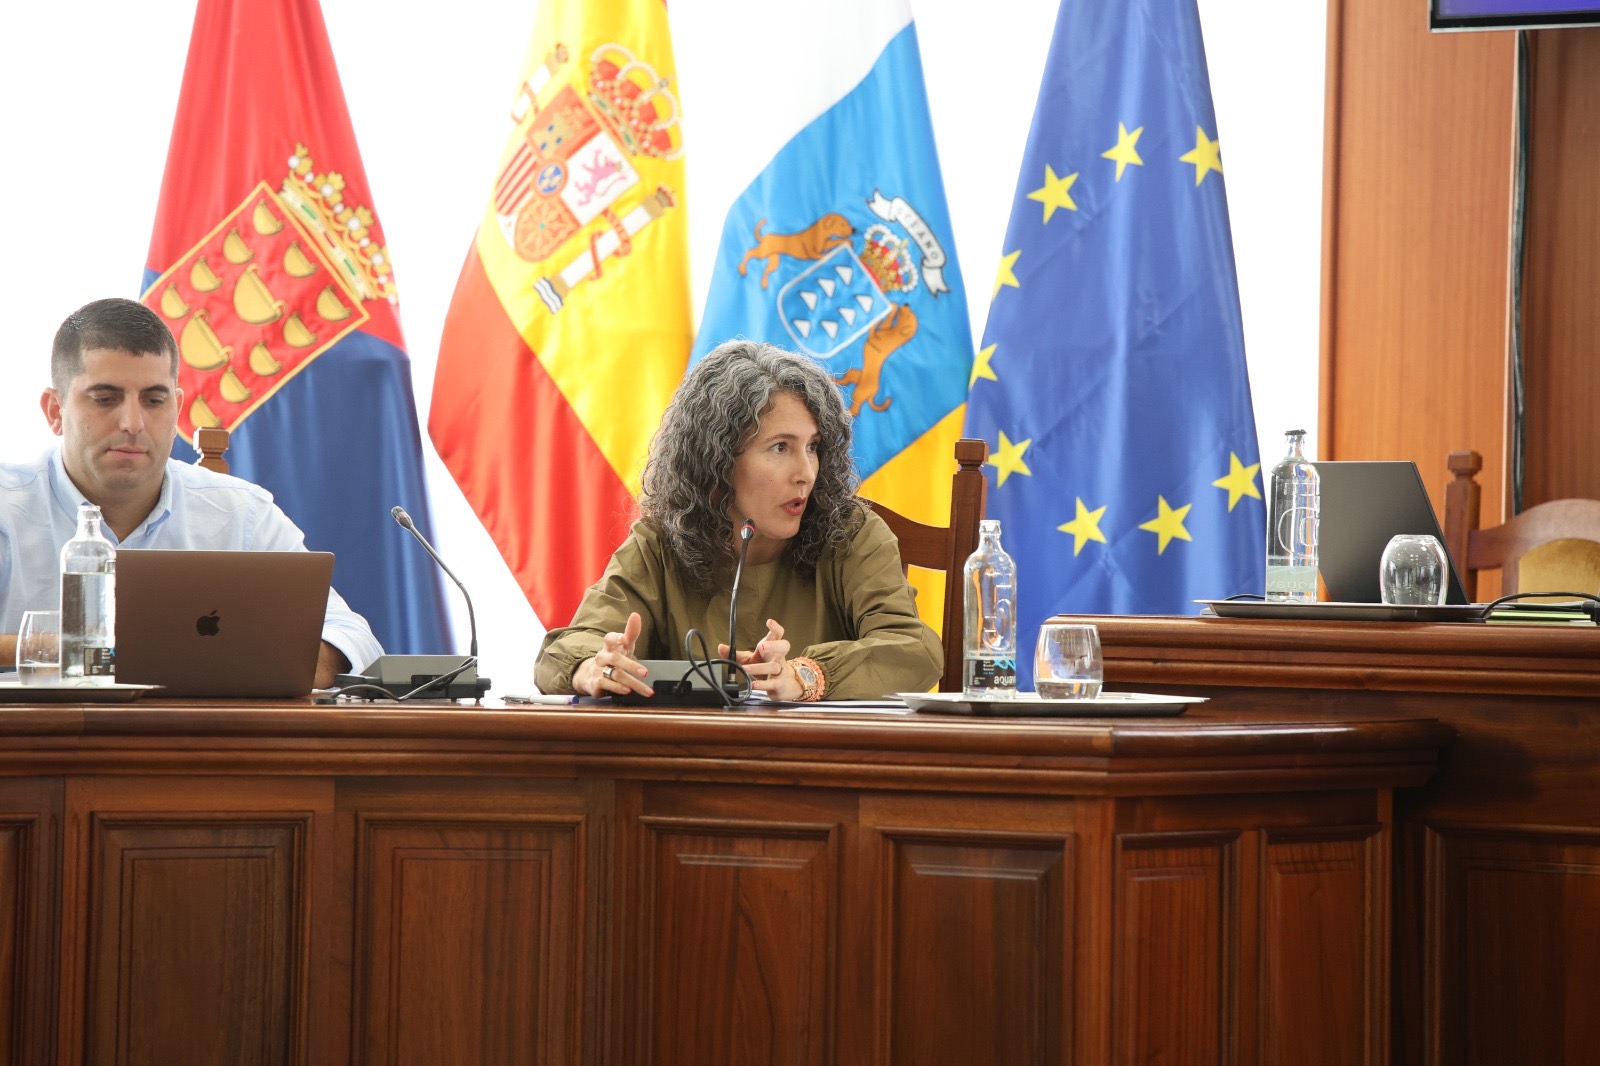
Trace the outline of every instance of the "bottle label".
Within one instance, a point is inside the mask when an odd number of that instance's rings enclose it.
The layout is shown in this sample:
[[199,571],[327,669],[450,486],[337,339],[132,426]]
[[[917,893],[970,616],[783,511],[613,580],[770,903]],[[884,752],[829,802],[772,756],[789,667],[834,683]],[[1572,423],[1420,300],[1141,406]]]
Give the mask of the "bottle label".
[[1266,591],[1269,598],[1290,598],[1314,600],[1316,596],[1318,571],[1316,567],[1308,566],[1283,566],[1274,565],[1266,567]]
[[1000,695],[1010,695],[1016,691],[1016,673],[1015,658],[969,658],[966,662],[965,690],[969,693],[985,692]]
[[83,650],[83,677],[114,677],[114,648],[102,646],[86,646]]

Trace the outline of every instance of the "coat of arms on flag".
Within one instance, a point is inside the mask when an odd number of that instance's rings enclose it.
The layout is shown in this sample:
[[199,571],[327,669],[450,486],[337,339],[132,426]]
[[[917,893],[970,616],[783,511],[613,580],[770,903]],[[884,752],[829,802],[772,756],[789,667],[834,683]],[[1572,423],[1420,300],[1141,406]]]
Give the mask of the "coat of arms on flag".
[[148,285],[142,301],[162,316],[178,341],[180,360],[179,380],[187,401],[179,416],[179,432],[189,441],[197,428],[221,427],[231,431],[319,355],[369,321],[366,299],[396,300],[388,253],[370,209],[347,201],[343,176],[335,171],[317,173],[308,147],[297,142],[287,157],[287,173],[276,191],[262,181],[200,241]]
[[[522,260],[550,266],[533,286],[551,312],[559,312],[572,288],[603,272],[604,259],[629,255],[634,237],[675,203],[672,190],[662,184],[630,197],[643,181],[632,160],[639,155],[673,160],[683,152],[677,102],[665,79],[621,44],[607,43],[593,50],[580,71],[572,72],[570,51],[559,43],[523,85],[512,115],[520,134],[495,181],[494,212],[500,234]],[[574,72],[588,84],[566,84],[540,98],[559,77]],[[586,240],[574,240],[596,217],[605,225]],[[633,202],[627,210],[618,210],[625,197]]]
[[[758,285],[766,290],[774,273],[787,261],[806,265],[781,285],[776,295],[777,308],[792,347],[825,363],[851,353],[856,341],[861,340],[860,365],[835,368],[835,381],[850,390],[851,415],[859,417],[865,409],[883,413],[894,401],[883,377],[888,358],[915,338],[919,322],[910,302],[921,286],[933,297],[948,291],[942,273],[946,258],[939,236],[904,198],[887,199],[877,190],[865,201],[873,221],[857,226],[843,212],[827,212],[798,233],[764,232],[765,218],[755,225],[752,246],[746,249],[738,269],[741,277],[752,277],[751,263],[763,264]],[[911,251],[914,242],[922,257]]]

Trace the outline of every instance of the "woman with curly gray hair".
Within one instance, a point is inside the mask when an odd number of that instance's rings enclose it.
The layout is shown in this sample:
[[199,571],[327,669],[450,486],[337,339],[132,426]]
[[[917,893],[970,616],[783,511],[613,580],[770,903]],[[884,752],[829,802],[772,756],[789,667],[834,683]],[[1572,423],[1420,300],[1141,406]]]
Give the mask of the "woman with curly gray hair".
[[536,681],[543,692],[594,695],[652,694],[641,659],[682,657],[685,632],[720,633],[729,614],[732,579],[741,546],[741,526],[753,525],[739,591],[740,621],[736,654],[757,688],[780,700],[869,698],[929,688],[942,672],[942,649],[931,630],[918,619],[894,538],[883,521],[855,496],[856,479],[850,454],[850,421],[835,383],[814,361],[768,344],[741,340],[722,344],[695,366],[681,383],[652,442],[643,478],[639,520],[599,581],[588,590],[570,626],[547,633],[536,668]]

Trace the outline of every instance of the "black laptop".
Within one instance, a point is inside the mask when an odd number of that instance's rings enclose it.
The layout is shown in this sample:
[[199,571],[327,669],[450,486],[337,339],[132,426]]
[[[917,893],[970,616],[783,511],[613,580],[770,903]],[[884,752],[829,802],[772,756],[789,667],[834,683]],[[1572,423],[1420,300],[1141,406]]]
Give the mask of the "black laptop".
[[[1482,621],[1482,606],[1469,604],[1430,501],[1414,463],[1407,461],[1331,461],[1314,463],[1320,476],[1319,571],[1326,593],[1324,601],[1312,604],[1269,602],[1260,599],[1200,600],[1217,616],[1243,618],[1315,618],[1354,621]],[[1403,534],[1434,535],[1444,547],[1450,570],[1446,603],[1438,606],[1403,606],[1382,604],[1379,575],[1381,557],[1391,538]]]
[[[1447,544],[1415,463],[1408,461],[1333,461],[1314,463],[1320,477],[1319,569],[1329,601],[1352,603],[1381,603],[1379,568],[1382,553],[1392,537],[1403,534],[1432,535],[1443,545]],[[1446,545],[1446,555],[1450,571],[1446,605],[1461,605],[1469,603]]]

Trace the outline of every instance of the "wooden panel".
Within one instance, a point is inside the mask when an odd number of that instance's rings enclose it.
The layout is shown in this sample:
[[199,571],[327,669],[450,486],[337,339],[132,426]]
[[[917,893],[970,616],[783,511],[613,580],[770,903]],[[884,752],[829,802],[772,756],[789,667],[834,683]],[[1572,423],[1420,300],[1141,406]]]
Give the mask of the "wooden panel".
[[1525,505],[1561,498],[1600,498],[1600,422],[1594,418],[1596,396],[1600,396],[1600,299],[1600,197],[1595,196],[1595,174],[1600,172],[1600,28],[1579,28],[1530,34],[1530,153],[1527,183],[1525,306],[1526,430]]
[[437,813],[433,816],[367,815],[358,818],[359,1002],[355,1062],[385,1066],[493,1066],[516,1063],[575,1063],[580,1061],[579,1003],[582,981],[582,821],[571,817],[468,817]]
[[1493,525],[1502,519],[1508,335],[1508,244],[1513,126],[1514,33],[1429,35],[1423,4],[1378,0],[1330,0],[1325,186],[1320,459],[1409,459],[1416,462],[1441,514],[1448,451],[1470,447],[1485,456],[1483,521]]
[[52,1046],[55,1012],[55,951],[57,942],[56,907],[61,801],[62,790],[58,782],[0,781],[0,1062],[27,1064],[53,1062]]
[[[1600,691],[1600,628],[1572,626],[1512,626],[1436,623],[1359,623],[1160,617],[1056,616],[1060,620],[1098,625],[1108,682],[1119,686],[1197,685],[1298,690],[1295,701],[1328,704],[1336,698],[1318,690],[1384,690],[1426,693],[1485,693],[1587,697]],[[1414,706],[1438,713],[1425,699]]]
[[894,830],[884,833],[881,845],[890,851],[881,864],[890,872],[882,908],[891,916],[887,934],[886,971],[880,979],[880,993],[887,1005],[888,1061],[906,1066],[960,1065],[972,1063],[1043,1064],[1063,1061],[1066,1022],[1057,1006],[1063,1003],[1067,961],[1062,950],[1070,871],[1063,839],[1027,839],[997,834]]
[[1374,825],[1343,832],[1327,831],[1313,835],[1289,833],[1265,833],[1260,871],[1264,882],[1261,892],[1262,1062],[1292,1064],[1345,1064],[1386,1062],[1380,1021],[1387,1002],[1386,902],[1381,897],[1383,851],[1389,839]]
[[1431,1018],[1428,1061],[1473,1066],[1521,1062],[1553,1065],[1591,1063],[1600,1045],[1600,1010],[1596,1009],[1600,975],[1600,831],[1567,833],[1512,827],[1502,829],[1435,827],[1428,831],[1428,893],[1433,902],[1425,983]]
[[[1476,1063],[1593,1063],[1600,1038],[1596,993],[1600,979],[1600,859],[1600,630],[1578,628],[1304,624],[1297,634],[1274,624],[1201,620],[1100,619],[1108,684],[1160,682],[1212,701],[1190,712],[1191,724],[1218,711],[1231,720],[1278,715],[1294,705],[1353,721],[1431,711],[1458,734],[1426,787],[1396,796],[1392,953],[1394,1061],[1412,1066]],[[1400,680],[1409,671],[1421,684]]]
[[645,834],[643,948],[647,965],[650,1045],[644,1059],[659,1066],[736,1066],[747,1063],[821,1064],[830,1061],[836,982],[832,964],[837,952],[837,894],[840,880],[838,840],[834,825],[740,819],[651,818],[641,819]]
[[304,876],[308,818],[260,818],[248,815],[211,816],[108,814],[94,816],[89,834],[94,880],[90,895],[87,1063],[209,1066],[221,1062],[264,1066],[290,1062],[305,946]]
[[[59,963],[57,1047],[28,1062],[557,1063],[1104,1063],[1133,1060],[1257,1062],[1271,1027],[1347,1025],[1349,996],[1331,997],[1339,1013],[1303,1024],[1291,1008],[1322,987],[1316,975],[1279,973],[1269,997],[1262,966],[1322,967],[1320,953],[1279,951],[1271,939],[1333,942],[1336,921],[1373,914],[1388,871],[1374,862],[1366,885],[1338,864],[1328,827],[1387,823],[1392,786],[1425,781],[1447,736],[1424,695],[1258,691],[1197,705],[1179,719],[985,720],[751,708],[735,716],[689,709],[322,708],[294,702],[209,705],[151,699],[123,709],[53,706],[0,717],[9,773],[53,774],[40,801],[19,800],[0,778],[0,797],[16,812],[61,809]],[[1276,863],[1278,915],[1262,920],[1263,867]],[[1591,795],[1591,757],[1579,752],[1563,769]],[[1356,1022],[1381,1046],[1383,1019]],[[0,834],[0,872],[16,865]]]
[[20,1038],[25,1016],[18,1009],[23,990],[31,984],[30,961],[29,910],[40,902],[34,898],[32,871],[36,858],[39,816],[29,813],[20,814],[0,814],[0,1049],[14,1049]]
[[1213,1064],[1237,1062],[1237,1034],[1233,1019],[1237,1008],[1238,838],[1231,834],[1120,834],[1117,839],[1116,853],[1112,1027],[1115,1063]]

